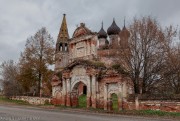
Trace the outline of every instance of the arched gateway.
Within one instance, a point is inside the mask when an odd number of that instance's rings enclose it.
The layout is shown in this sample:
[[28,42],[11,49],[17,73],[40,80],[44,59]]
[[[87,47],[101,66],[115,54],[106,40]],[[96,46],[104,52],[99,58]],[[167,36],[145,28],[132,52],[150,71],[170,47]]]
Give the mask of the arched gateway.
[[[113,70],[105,70],[97,68],[91,65],[91,66],[84,64],[87,62],[81,61],[76,61],[70,65],[62,71],[62,80],[58,88],[60,88],[59,90],[61,94],[61,95],[58,99],[57,96],[55,96],[59,93],[55,93],[58,91],[54,91],[53,97],[57,98],[55,100],[59,99],[60,105],[70,106],[75,107],[73,106],[78,106],[78,99],[81,94],[86,94],[86,100],[87,108],[91,107],[96,108],[103,108],[106,110],[112,110],[113,108],[112,99],[111,95],[116,93],[118,102],[117,107],[119,110],[123,108],[122,105],[122,101],[126,101],[128,86],[128,81],[126,80],[120,75],[116,73],[115,74]],[[103,73],[104,76],[101,77],[99,76]],[[53,88],[54,90],[58,87],[54,86]]]
[[[63,71],[63,75],[62,88],[63,93],[62,93],[64,105],[69,106],[77,106],[78,104],[77,99],[78,101],[78,96],[80,96],[80,93],[83,93],[83,91],[87,93],[87,100],[86,98],[87,103],[87,107],[92,107],[96,108],[96,94],[97,90],[96,89],[98,81],[97,83],[96,78],[96,74],[89,73],[86,69],[84,65],[77,65],[70,69],[70,70],[68,69]],[[84,85],[81,87],[79,87],[81,83],[82,84]]]

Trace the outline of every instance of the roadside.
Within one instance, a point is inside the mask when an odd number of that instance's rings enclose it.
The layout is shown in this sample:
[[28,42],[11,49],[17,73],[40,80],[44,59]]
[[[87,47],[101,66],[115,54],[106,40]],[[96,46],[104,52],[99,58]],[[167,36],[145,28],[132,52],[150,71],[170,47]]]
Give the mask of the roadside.
[[22,101],[12,100],[2,97],[0,97],[0,105],[13,106],[18,106],[28,108],[44,109],[47,110],[61,111],[68,112],[77,112],[82,114],[85,113],[97,114],[106,115],[121,115],[132,116],[145,117],[169,119],[180,120],[180,112],[165,112],[161,111],[147,110],[138,110],[140,111],[135,110],[131,110],[115,111],[105,111],[102,109],[85,108],[79,107],[73,107],[73,108],[62,106],[55,106],[50,104],[40,105],[32,105],[26,102]]
[[7,104],[12,105],[18,105],[16,104],[21,105],[31,105],[29,103],[24,101],[18,100],[11,100],[3,96],[0,96],[0,104],[5,104],[9,105]]

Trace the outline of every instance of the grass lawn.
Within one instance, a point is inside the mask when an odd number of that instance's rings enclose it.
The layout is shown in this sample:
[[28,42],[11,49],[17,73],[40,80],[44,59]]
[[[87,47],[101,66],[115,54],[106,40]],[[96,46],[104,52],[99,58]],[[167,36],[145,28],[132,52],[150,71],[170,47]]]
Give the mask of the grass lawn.
[[142,115],[140,114],[146,115],[150,115],[163,116],[167,116],[176,117],[180,117],[180,112],[166,112],[162,111],[150,110],[139,110],[141,111],[136,111],[137,114]]
[[120,111],[116,112],[117,114],[128,115],[141,116],[154,117],[158,117],[167,118],[176,119],[180,120],[180,112],[167,112],[163,111],[151,110],[123,110],[125,111]]

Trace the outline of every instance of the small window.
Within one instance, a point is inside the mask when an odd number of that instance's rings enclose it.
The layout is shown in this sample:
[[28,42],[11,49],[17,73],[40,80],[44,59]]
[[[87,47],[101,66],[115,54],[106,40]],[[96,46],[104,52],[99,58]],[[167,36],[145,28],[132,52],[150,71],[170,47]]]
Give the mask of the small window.
[[65,45],[65,51],[68,51],[67,42]]
[[59,49],[59,51],[62,51],[63,47],[61,42],[60,44]]

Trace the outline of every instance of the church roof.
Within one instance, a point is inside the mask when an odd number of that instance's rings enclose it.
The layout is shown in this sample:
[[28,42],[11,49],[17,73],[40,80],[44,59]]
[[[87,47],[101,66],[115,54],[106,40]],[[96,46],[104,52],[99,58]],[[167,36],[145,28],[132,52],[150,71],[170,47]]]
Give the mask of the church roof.
[[130,37],[130,33],[126,27],[125,24],[125,19],[124,22],[124,26],[122,30],[119,34],[120,34],[120,37],[125,37],[129,38]]
[[107,31],[108,35],[112,35],[119,34],[120,30],[120,29],[117,25],[114,19],[113,18],[113,23],[111,25],[108,29]]
[[81,23],[79,27],[77,27],[77,28],[74,32],[73,34],[73,38],[80,37],[80,36],[92,34],[94,32],[92,32],[86,27],[84,23]]
[[107,38],[107,34],[103,28],[103,24],[102,22],[102,26],[99,32],[98,33],[98,38]]
[[66,18],[66,14],[63,14],[63,18],[60,29],[58,37],[57,42],[67,41],[69,38],[68,30],[67,25]]

